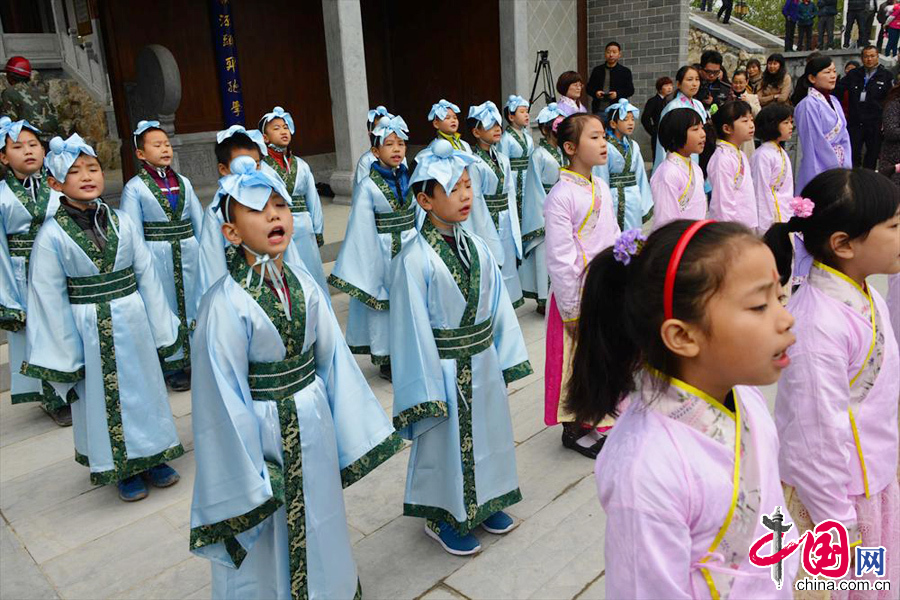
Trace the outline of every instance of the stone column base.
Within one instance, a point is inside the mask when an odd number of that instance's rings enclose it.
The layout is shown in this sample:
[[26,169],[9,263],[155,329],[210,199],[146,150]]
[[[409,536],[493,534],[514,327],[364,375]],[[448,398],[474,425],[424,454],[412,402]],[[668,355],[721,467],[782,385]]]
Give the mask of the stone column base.
[[354,177],[354,173],[350,171],[339,171],[335,170],[330,176],[329,183],[335,195],[333,202],[337,204],[342,204],[349,205],[353,193]]

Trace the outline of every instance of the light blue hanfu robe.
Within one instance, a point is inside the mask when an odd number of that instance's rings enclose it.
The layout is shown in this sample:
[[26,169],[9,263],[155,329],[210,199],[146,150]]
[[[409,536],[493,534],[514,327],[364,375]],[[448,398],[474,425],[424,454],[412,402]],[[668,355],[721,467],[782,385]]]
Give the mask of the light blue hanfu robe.
[[341,335],[339,325],[322,291],[305,269],[288,266],[283,271],[289,299],[291,320],[286,317],[284,306],[267,283],[260,286],[258,272],[247,285],[248,265],[241,255],[231,260],[230,275],[219,280],[202,299],[194,336],[192,380],[192,419],[197,467],[191,511],[190,549],[212,562],[212,597],[234,599],[351,599],[361,594],[346,521],[342,490],[362,477],[402,448],[402,442],[366,382]]
[[463,536],[489,516],[521,500],[516,470],[515,451],[506,385],[532,373],[522,334],[501,274],[486,244],[475,236],[462,236],[469,250],[471,266],[466,269],[456,253],[429,220],[425,220],[420,233],[401,253],[392,267],[391,302],[391,337],[404,342],[391,345],[394,395],[394,424],[402,436],[413,440],[408,469],[403,514],[450,523]]
[[347,230],[335,265],[328,281],[334,287],[350,295],[346,336],[347,343],[354,354],[368,354],[377,366],[390,364],[389,300],[390,270],[393,260],[410,240],[414,238],[425,214],[416,201],[410,187],[404,198],[399,198],[380,172],[372,165],[370,173],[355,189]]
[[[153,256],[153,262],[158,270],[170,309],[176,314],[187,331],[191,331],[199,301],[198,282],[199,239],[202,227],[202,208],[189,180],[176,172],[179,186],[178,201],[173,209],[166,195],[143,166],[137,175],[124,186],[119,207],[131,217],[134,222],[143,226],[139,229]],[[177,353],[165,360],[163,367],[167,372],[190,367],[190,349],[189,335]]]
[[[522,246],[520,225],[516,208],[515,191],[511,183],[509,159],[493,147],[489,153],[476,146],[472,153],[480,159],[471,165],[468,170],[472,182],[473,196],[473,205],[477,203],[486,206],[490,219],[485,222],[479,219],[485,213],[477,213],[473,210],[468,220],[463,223],[463,227],[487,241],[501,270],[514,308],[521,306],[524,302],[518,271],[518,262],[522,257]],[[494,239],[499,240],[499,246],[495,248]]]
[[78,399],[71,404],[76,461],[90,468],[91,482],[98,485],[114,483],[184,454],[179,442],[159,361],[177,352],[186,334],[179,326],[178,317],[170,310],[153,257],[134,221],[122,211],[111,211],[106,233],[108,239],[102,251],[61,207],[42,226],[34,243],[29,274],[27,340],[28,346],[24,373],[50,382],[62,398],[74,387]]
[[25,357],[26,343],[26,325],[29,260],[36,235],[43,223],[55,213],[59,205],[59,193],[50,189],[46,181],[47,171],[42,171],[32,178],[34,190],[31,185],[27,188],[16,178],[11,169],[7,169],[5,180],[0,182],[0,328],[6,331],[8,345],[11,380],[11,400],[13,404],[32,402],[39,402],[50,411],[59,409],[65,403],[46,382],[20,374],[20,370]]
[[510,165],[511,185],[515,194],[517,213],[520,223],[522,222],[522,216],[525,180],[529,163],[529,159],[534,150],[534,141],[528,130],[520,132],[510,125],[505,130],[498,145],[499,151],[509,159]]
[[608,161],[604,168],[593,168],[594,175],[604,180],[609,185],[613,201],[613,205],[620,230],[639,229],[652,217],[653,200],[639,144],[626,136],[620,141],[615,135],[607,133]]
[[549,293],[549,275],[547,271],[544,220],[543,212],[545,199],[550,190],[559,179],[560,169],[565,163],[562,150],[549,144],[545,139],[541,139],[538,146],[530,157],[524,192],[522,229],[523,251],[524,256],[519,272],[524,297],[536,300],[539,306],[545,306]]
[[[358,159],[354,177],[354,191],[367,176],[368,178],[371,167],[377,160],[371,149],[367,149]],[[404,158],[402,164],[408,167],[406,158]]]
[[291,211],[293,215],[294,227],[293,240],[297,253],[309,272],[322,289],[328,291],[319,248],[324,244],[323,231],[323,215],[321,201],[317,191],[314,177],[308,164],[297,156],[286,154],[285,158],[289,166],[286,171],[270,154],[263,158],[263,162],[273,169],[283,181],[292,199]]
[[433,146],[435,142],[442,139],[450,142],[453,149],[464,151],[471,154],[472,152],[472,148],[470,144],[458,134],[454,137],[448,136],[438,132],[435,138],[432,139],[429,143],[420,153],[426,150],[433,150]]
[[[673,99],[667,103],[661,112],[659,122],[662,122],[663,117],[673,110],[681,108],[691,108],[699,114],[704,125],[709,118],[709,114],[701,101],[695,99],[690,99],[679,90]],[[665,159],[667,152],[662,146],[658,138],[657,141],[656,156],[652,171],[653,173]],[[694,162],[699,164],[699,154],[692,154],[691,157]]]
[[[228,265],[232,256],[236,252],[235,247],[228,242],[221,231],[224,220],[220,207],[222,197],[218,191],[212,201],[204,211],[199,250],[199,287],[197,295],[202,299],[202,295],[217,281],[228,273]],[[296,266],[301,265],[306,268],[298,253],[295,241],[292,239],[285,252],[284,261]],[[270,168],[263,163],[260,168]]]

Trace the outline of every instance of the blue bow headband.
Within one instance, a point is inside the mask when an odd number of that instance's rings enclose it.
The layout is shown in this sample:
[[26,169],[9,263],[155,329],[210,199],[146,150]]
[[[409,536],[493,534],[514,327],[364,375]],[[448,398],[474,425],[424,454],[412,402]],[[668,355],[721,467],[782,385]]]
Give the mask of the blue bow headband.
[[146,131],[150,129],[162,129],[159,121],[155,120],[142,120],[138,122],[138,123],[136,128],[133,133],[133,143],[135,148],[137,148],[137,138]]
[[374,109],[368,111],[367,119],[367,123],[371,124],[375,122],[379,117],[387,117],[392,118],[393,116],[383,105],[379,105]]
[[448,109],[453,111],[458,116],[460,113],[460,108],[456,105],[442,98],[440,101],[432,106],[427,119],[432,122],[435,118],[442,120],[446,118]]
[[14,142],[18,142],[18,138],[23,128],[29,129],[37,135],[42,132],[25,120],[12,121],[7,115],[0,118],[0,146],[5,146],[5,137],[9,136]]
[[247,130],[241,125],[233,125],[227,129],[217,132],[216,136],[217,144],[219,144],[239,133],[246,136],[257,145],[260,151],[260,158],[265,157],[267,153],[266,145],[263,139],[262,133],[258,130]]
[[403,118],[399,116],[382,117],[372,131],[372,133],[378,140],[379,144],[383,144],[386,138],[392,134],[396,134],[399,139],[408,140],[408,127]]
[[217,195],[219,200],[226,194],[241,204],[255,210],[262,210],[267,203],[273,191],[279,194],[291,205],[291,199],[282,181],[272,169],[258,169],[256,161],[245,155],[234,158],[230,164],[231,174],[220,178]]
[[287,126],[292,136],[295,132],[295,127],[293,119],[290,113],[286,111],[280,106],[276,106],[272,111],[263,115],[259,123],[259,129],[262,131],[269,122],[276,118],[282,118]]
[[425,149],[416,157],[417,165],[409,181],[410,185],[421,181],[436,180],[448,194],[455,185],[466,167],[478,159],[472,155],[462,151],[454,150],[450,142],[443,139],[439,139],[432,144],[430,149]]
[[492,101],[487,101],[479,105],[470,107],[468,115],[468,119],[477,119],[485,130],[496,124],[501,124],[501,117],[499,111],[496,106]]
[[530,104],[522,96],[516,95],[510,95],[506,104],[507,111],[511,115],[516,111],[518,107],[523,106],[529,108]]
[[68,139],[64,140],[58,136],[51,139],[49,145],[49,152],[44,159],[44,165],[56,180],[63,182],[69,169],[82,153],[96,158],[96,154],[93,148],[84,141],[77,133],[73,133]]
[[542,108],[537,117],[537,121],[539,124],[543,124],[554,121],[556,118],[561,117],[565,118],[565,113],[561,111],[556,102],[553,102]]
[[617,120],[624,119],[629,112],[634,114],[636,120],[638,117],[640,112],[638,108],[630,103],[628,100],[624,98],[606,108],[605,113],[608,120],[612,115],[617,114]]

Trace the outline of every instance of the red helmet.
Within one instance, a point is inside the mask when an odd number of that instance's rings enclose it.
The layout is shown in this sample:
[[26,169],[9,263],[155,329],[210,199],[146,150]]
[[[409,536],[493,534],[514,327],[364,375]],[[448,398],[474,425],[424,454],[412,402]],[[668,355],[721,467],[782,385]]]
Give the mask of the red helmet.
[[11,73],[26,78],[30,78],[32,73],[30,62],[25,58],[21,56],[13,56],[7,62],[4,70],[8,73]]

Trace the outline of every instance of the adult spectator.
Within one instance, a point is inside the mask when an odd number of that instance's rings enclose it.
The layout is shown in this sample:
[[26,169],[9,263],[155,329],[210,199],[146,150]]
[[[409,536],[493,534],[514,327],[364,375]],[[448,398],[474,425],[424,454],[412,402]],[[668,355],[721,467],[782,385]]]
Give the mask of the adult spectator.
[[702,53],[700,63],[701,85],[697,97],[711,114],[727,102],[734,99],[731,86],[724,74],[722,66],[724,57],[716,50],[707,50]]
[[587,84],[587,92],[592,101],[591,107],[594,114],[602,115],[608,106],[624,98],[630,98],[634,93],[634,88],[631,70],[619,63],[621,56],[621,45],[615,41],[610,41],[605,48],[605,63],[596,67],[592,71]]
[[876,47],[880,55],[884,47],[885,38],[887,34],[886,20],[891,16],[895,4],[894,0],[885,0],[879,7],[876,15],[879,26],[879,30],[876,39]]
[[837,0],[818,0],[818,19],[817,26],[818,40],[817,49],[831,49],[834,43],[834,23],[837,12]]
[[57,135],[58,123],[58,118],[55,110],[50,102],[48,94],[37,86],[31,83],[32,69],[29,61],[21,56],[13,56],[7,62],[4,69],[9,85],[0,95],[0,114],[8,116],[11,120],[15,121],[24,119],[42,131],[40,138],[46,144],[52,136]]
[[843,76],[839,76],[833,95],[837,97],[842,107],[846,119],[849,119],[849,92],[843,83],[843,80],[852,70],[861,66],[860,62],[855,60],[848,60],[844,67]]
[[890,15],[886,21],[885,28],[888,38],[885,54],[889,57],[897,56],[898,44],[898,40],[900,40],[900,3],[896,3],[892,6]]
[[[888,93],[885,100],[882,118],[883,141],[879,158],[879,170],[890,168],[900,163],[900,85],[895,85]],[[892,181],[900,185],[900,175],[895,171],[891,176]]]
[[782,13],[785,18],[785,26],[784,49],[787,52],[793,52],[793,43],[796,26],[799,0],[785,0],[782,10]]
[[812,31],[818,9],[816,5],[810,0],[802,0],[798,6],[797,26],[799,33],[797,43],[797,51],[808,51],[812,49]]
[[712,11],[715,0],[701,0],[701,3],[700,10],[703,11],[711,12]]
[[746,63],[746,70],[748,77],[748,86],[750,91],[755,94],[758,93],[762,79],[762,69],[760,61],[758,59],[752,58]]
[[559,76],[556,86],[557,91],[560,95],[557,101],[559,109],[567,116],[577,113],[586,113],[587,111],[582,102],[584,85],[582,77],[580,74],[574,71],[566,71]]
[[847,89],[849,98],[848,125],[853,157],[853,165],[875,169],[880,151],[882,111],[886,96],[892,88],[893,78],[890,72],[879,63],[879,55],[875,46],[869,45],[862,50],[862,67],[852,70],[842,80],[842,87]]
[[[730,18],[732,12],[733,6],[733,0],[722,0],[722,4],[717,14],[717,20],[721,20],[722,24],[729,24]],[[722,16],[724,12],[724,20]]]
[[869,32],[865,30],[865,26],[869,11],[868,7],[874,0],[846,0],[847,4],[847,11],[844,34],[843,47],[849,49],[851,36],[854,23],[856,24],[858,34],[857,47],[862,47],[868,44]]
[[[759,102],[758,96],[751,92],[748,85],[748,77],[746,71],[739,69],[732,74],[732,89],[736,100],[741,100],[750,105],[754,119],[761,109]],[[751,139],[741,145],[741,149],[746,154],[748,158],[752,155],[755,149],[755,141]]]
[[864,23],[864,27],[866,39],[865,44],[860,43],[858,47],[862,48],[869,44],[873,26],[879,9],[879,0],[866,0],[866,9]]
[[647,101],[641,114],[641,122],[651,139],[652,159],[655,164],[656,154],[656,147],[658,128],[662,110],[670,99],[674,91],[674,83],[670,77],[664,76],[656,80],[656,93]]
[[767,64],[758,93],[760,106],[764,107],[773,102],[787,102],[790,97],[792,84],[790,75],[787,73],[785,60],[783,55],[779,53],[771,54],[767,59]]

